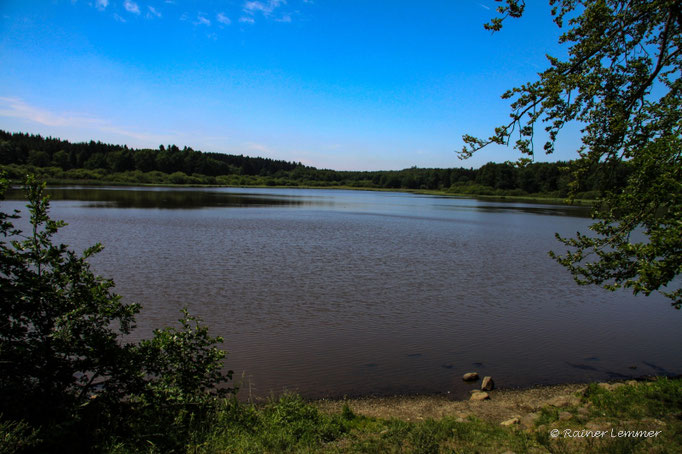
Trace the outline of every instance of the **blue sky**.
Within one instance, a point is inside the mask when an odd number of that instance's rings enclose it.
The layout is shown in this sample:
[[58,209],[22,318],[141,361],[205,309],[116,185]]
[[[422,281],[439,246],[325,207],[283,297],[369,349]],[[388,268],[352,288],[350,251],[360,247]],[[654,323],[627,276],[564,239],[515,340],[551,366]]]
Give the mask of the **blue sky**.
[[[137,147],[154,147],[172,143],[201,150],[284,159],[323,168],[363,170],[398,169],[409,167],[477,167],[489,161],[515,160],[519,155],[509,147],[492,147],[463,162],[456,157],[464,133],[488,137],[494,127],[508,120],[508,103],[499,98],[505,90],[534,78],[546,65],[545,53],[562,57],[566,50],[556,45],[559,31],[551,21],[547,2],[531,0],[525,18],[508,23],[502,31],[493,35],[481,26],[492,17],[496,3],[490,0],[409,1],[303,0],[34,0],[0,0],[0,129],[33,133],[76,141],[98,140]],[[569,130],[552,157],[538,156],[537,160],[574,159],[577,133]]]

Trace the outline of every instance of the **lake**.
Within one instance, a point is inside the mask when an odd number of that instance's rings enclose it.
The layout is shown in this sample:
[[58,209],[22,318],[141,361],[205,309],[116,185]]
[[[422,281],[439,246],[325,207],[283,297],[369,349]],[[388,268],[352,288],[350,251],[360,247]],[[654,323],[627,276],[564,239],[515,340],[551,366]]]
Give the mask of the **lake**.
[[[461,399],[473,385],[462,383],[462,373],[473,371],[492,376],[498,386],[511,387],[682,373],[682,312],[672,309],[667,299],[657,295],[646,297],[576,285],[567,271],[548,257],[548,250],[562,251],[553,234],[571,235],[591,223],[585,208],[563,206],[443,197],[390,192],[252,188],[71,188],[52,189],[52,217],[68,222],[57,238],[79,251],[99,241],[106,249],[90,261],[98,274],[115,279],[117,292],[127,301],[143,304],[135,337],[148,337],[153,328],[175,323],[184,305],[210,325],[211,334],[224,336],[228,368],[234,370],[242,398],[261,397],[291,389],[309,398],[386,394],[447,393]],[[24,206],[20,200],[2,201],[3,211]]]

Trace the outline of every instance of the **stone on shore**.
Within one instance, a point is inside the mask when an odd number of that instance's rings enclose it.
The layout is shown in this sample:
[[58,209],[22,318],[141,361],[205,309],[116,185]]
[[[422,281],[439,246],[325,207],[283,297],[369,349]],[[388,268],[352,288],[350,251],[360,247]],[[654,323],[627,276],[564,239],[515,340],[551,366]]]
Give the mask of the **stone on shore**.
[[481,390],[488,391],[490,391],[494,389],[494,383],[491,376],[485,376],[482,381],[481,388]]
[[478,373],[476,372],[471,372],[469,373],[465,373],[462,378],[465,381],[474,381],[478,379],[479,377]]
[[534,426],[536,421],[540,418],[540,413],[535,412],[531,412],[523,416],[520,420],[520,424],[525,428],[530,428]]
[[589,408],[580,406],[582,407],[580,407],[577,408],[577,412],[580,416],[584,417],[588,417],[590,414],[591,413]]
[[508,427],[517,424],[519,424],[520,420],[518,417],[515,417],[504,421],[499,424],[506,427]]
[[580,399],[578,397],[569,395],[564,395],[562,396],[557,396],[553,398],[546,401],[546,405],[557,407],[567,407],[572,405],[576,405],[580,403]]
[[619,382],[611,384],[603,382],[604,383],[598,383],[598,385],[597,386],[607,391],[612,391],[618,388],[625,386],[625,384]]
[[573,418],[573,414],[567,411],[563,411],[558,414],[560,422],[561,421],[565,421]]
[[481,401],[490,399],[489,393],[485,392],[479,391],[474,393],[473,393],[470,398],[471,401]]

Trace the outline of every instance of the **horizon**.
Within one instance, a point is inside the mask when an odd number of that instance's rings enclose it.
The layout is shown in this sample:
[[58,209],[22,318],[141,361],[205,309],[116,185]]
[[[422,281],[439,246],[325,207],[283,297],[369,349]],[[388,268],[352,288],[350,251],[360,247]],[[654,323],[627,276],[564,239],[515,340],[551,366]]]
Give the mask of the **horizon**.
[[[477,168],[488,162],[514,161],[521,155],[510,147],[490,146],[467,160],[459,160],[455,152],[461,149],[463,133],[486,137],[508,120],[509,103],[499,98],[504,91],[534,79],[547,65],[545,54],[564,57],[566,49],[556,43],[561,32],[551,20],[548,5],[531,4],[522,19],[509,21],[501,32],[493,34],[482,28],[494,15],[494,1],[429,2],[422,6],[406,2],[342,3],[306,0],[224,1],[170,1],[56,0],[48,4],[10,0],[0,4],[0,55],[6,67],[0,77],[0,129],[77,142],[97,141],[135,148],[153,148],[170,144],[204,151],[296,162],[321,169],[365,171],[422,168]],[[554,155],[536,154],[536,162],[575,160],[579,131],[573,124],[560,137]]]

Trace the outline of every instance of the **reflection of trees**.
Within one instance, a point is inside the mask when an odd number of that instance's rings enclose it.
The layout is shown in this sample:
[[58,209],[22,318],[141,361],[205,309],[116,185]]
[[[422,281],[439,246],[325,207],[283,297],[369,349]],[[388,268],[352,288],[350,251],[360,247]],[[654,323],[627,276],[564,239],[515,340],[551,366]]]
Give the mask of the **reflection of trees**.
[[[49,188],[48,192],[52,200],[72,200],[93,202],[92,205],[96,206],[100,205],[121,208],[189,209],[193,208],[212,207],[287,206],[306,204],[301,198],[229,193],[205,191],[147,190],[110,190],[98,188]],[[18,197],[19,193],[11,193],[9,197]]]

